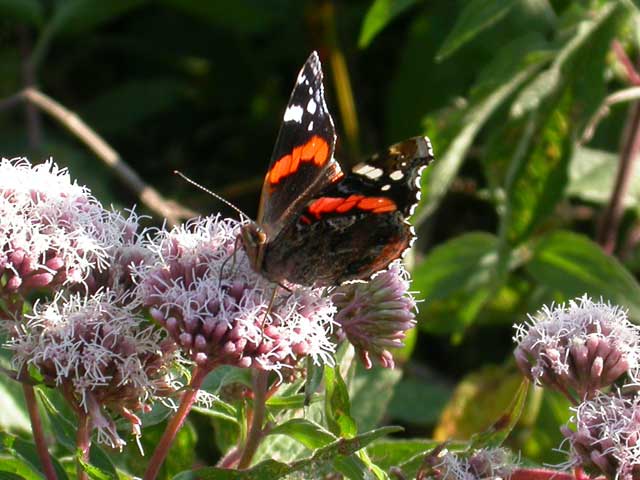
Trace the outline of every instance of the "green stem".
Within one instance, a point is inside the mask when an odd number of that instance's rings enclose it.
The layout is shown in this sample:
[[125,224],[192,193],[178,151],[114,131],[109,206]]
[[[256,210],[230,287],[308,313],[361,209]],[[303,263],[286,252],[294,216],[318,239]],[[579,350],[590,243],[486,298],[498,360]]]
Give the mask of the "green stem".
[[89,463],[89,458],[91,442],[91,421],[90,416],[83,411],[80,411],[78,415],[78,422],[79,420],[76,439],[76,445],[80,452],[81,456],[77,463],[77,478],[80,480],[88,480],[88,475],[81,464],[80,459],[85,463]]

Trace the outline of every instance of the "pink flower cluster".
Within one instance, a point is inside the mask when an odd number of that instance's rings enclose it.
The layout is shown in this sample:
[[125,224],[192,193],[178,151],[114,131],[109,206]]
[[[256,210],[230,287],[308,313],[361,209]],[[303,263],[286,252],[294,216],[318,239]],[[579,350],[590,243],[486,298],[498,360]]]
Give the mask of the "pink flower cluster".
[[237,244],[240,223],[215,216],[191,221],[186,225],[168,232],[160,231],[147,247],[156,253],[155,261],[142,265],[137,271],[140,281],[137,291],[140,301],[151,310],[152,317],[165,328],[192,360],[204,366],[224,364],[268,370],[279,370],[285,366],[293,366],[301,358],[308,355],[317,363],[331,363],[334,346],[331,339],[335,309],[330,300],[322,295],[320,289],[297,288],[290,292],[266,280],[252,270],[244,252]]

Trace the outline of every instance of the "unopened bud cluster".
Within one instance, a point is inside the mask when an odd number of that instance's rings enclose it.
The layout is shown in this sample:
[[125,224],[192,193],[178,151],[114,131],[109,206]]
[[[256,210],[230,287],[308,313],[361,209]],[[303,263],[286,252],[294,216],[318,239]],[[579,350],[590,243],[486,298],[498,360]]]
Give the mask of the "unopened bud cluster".
[[366,283],[353,283],[344,285],[336,289],[332,299],[338,310],[335,320],[340,326],[340,335],[344,335],[356,350],[366,368],[372,368],[372,358],[378,361],[383,367],[393,368],[394,364],[393,354],[388,349],[401,348],[407,331],[415,326],[415,301],[409,292],[408,274],[399,263],[395,263],[386,271],[382,272]]

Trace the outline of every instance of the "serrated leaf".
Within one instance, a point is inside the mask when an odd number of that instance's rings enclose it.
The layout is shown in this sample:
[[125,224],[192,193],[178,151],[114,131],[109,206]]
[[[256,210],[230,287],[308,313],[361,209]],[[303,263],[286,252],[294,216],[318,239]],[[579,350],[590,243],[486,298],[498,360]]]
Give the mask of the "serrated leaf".
[[526,266],[527,271],[539,282],[557,291],[566,300],[587,294],[597,299],[602,298],[629,309],[629,314],[633,321],[640,322],[640,286],[636,280],[617,259],[605,254],[598,245],[585,236],[567,231],[556,231],[542,238],[534,248],[532,258]]
[[309,420],[297,418],[289,420],[269,430],[267,434],[272,435],[279,434],[288,436],[295,439],[306,447],[312,450],[323,446],[336,440],[337,437],[320,425]]
[[517,0],[472,0],[465,3],[464,7],[457,20],[452,32],[448,35],[436,56],[437,60],[441,61],[450,55],[464,44],[471,40],[480,32],[501,20],[517,2]]
[[465,158],[467,152],[478,132],[488,119],[502,104],[508,98],[540,68],[540,63],[533,63],[518,70],[491,93],[468,108],[464,116],[459,123],[462,127],[447,148],[446,152],[440,156],[436,144],[434,147],[437,160],[429,169],[423,180],[423,188],[426,192],[426,201],[420,204],[416,215],[413,221],[414,225],[418,225],[433,213],[448,190]]
[[7,454],[0,454],[0,477],[4,473],[12,474],[23,480],[42,480],[43,476],[28,462],[21,458]]
[[362,49],[367,47],[371,42],[392,20],[417,2],[417,0],[374,0],[366,14],[363,21],[358,42],[358,46]]
[[42,4],[37,0],[0,0],[0,17],[5,20],[11,19],[19,22],[23,22],[35,26],[40,26],[44,20]]
[[402,430],[400,427],[384,427],[355,436],[350,439],[341,438],[315,451],[311,457],[288,464],[271,460],[264,461],[249,469],[240,471],[216,468],[204,468],[191,472],[184,472],[173,478],[176,480],[189,480],[193,479],[208,480],[274,480],[298,471],[311,469],[315,466],[334,461],[334,459],[348,457],[377,439]]
[[520,145],[510,167],[506,188],[507,194],[505,213],[502,217],[500,231],[501,240],[513,247],[522,242],[545,217],[552,213],[558,201],[562,198],[568,177],[567,173],[572,144],[569,133],[570,122],[566,111],[571,107],[568,94],[560,103],[547,106],[543,120],[533,123],[533,116],[531,126],[523,137],[524,142]]
[[564,69],[568,63],[581,48],[590,48],[592,37],[616,13],[624,8],[618,1],[605,3],[597,12],[589,12],[576,28],[576,32],[559,50],[553,62],[548,69],[542,72],[525,88],[521,91],[511,107],[511,115],[517,117],[539,106],[542,101],[557,90],[564,79]]
[[347,387],[340,373],[339,366],[333,367],[325,365],[324,371],[325,391],[325,412],[329,429],[336,435],[347,438],[352,438],[357,433],[357,427],[355,422],[350,413],[350,401]]
[[[35,444],[18,437],[5,433],[0,433],[0,452],[22,461],[25,466],[30,466],[33,470],[41,471],[41,462]],[[55,457],[51,456],[51,460],[59,479],[67,478],[63,468]],[[0,472],[0,479],[3,475]],[[0,466],[0,471],[3,469]]]
[[81,465],[84,472],[88,474],[89,478],[95,480],[113,480],[118,478],[117,475],[113,476],[104,471],[97,467],[83,460],[81,452],[76,453],[76,459]]

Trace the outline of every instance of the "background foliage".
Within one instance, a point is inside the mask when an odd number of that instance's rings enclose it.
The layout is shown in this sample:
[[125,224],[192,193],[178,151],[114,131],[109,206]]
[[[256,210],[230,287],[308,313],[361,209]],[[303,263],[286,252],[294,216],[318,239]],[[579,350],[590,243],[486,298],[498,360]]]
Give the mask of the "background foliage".
[[[639,203],[640,182],[633,169],[640,116],[635,103],[618,102],[596,127],[593,138],[585,138],[585,128],[609,94],[640,85],[633,75],[640,41],[638,4],[630,1],[532,0],[357,0],[353,1],[237,0],[232,2],[189,0],[0,0],[0,99],[0,151],[3,156],[29,156],[34,162],[52,156],[106,203],[127,206],[139,200],[85,145],[42,111],[11,98],[24,88],[33,85],[72,111],[101,135],[142,177],[165,196],[199,212],[224,211],[223,205],[170,174],[177,168],[254,215],[262,179],[296,72],[311,50],[318,49],[324,64],[329,101],[339,132],[337,157],[349,165],[362,155],[413,135],[427,134],[432,139],[437,159],[424,176],[423,201],[414,219],[420,238],[411,260],[415,292],[426,301],[420,305],[419,325],[400,357],[401,370],[350,370],[345,379],[351,400],[351,413],[360,432],[385,424],[402,425],[406,429],[371,444],[367,454],[383,468],[407,462],[433,445],[430,439],[465,438],[488,427],[507,407],[522,379],[511,359],[513,325],[544,304],[586,293],[626,306],[633,320],[640,320]],[[229,411],[201,411],[181,433],[164,472],[169,476],[200,462],[211,464],[237,438],[237,404]],[[509,445],[534,462],[558,461],[551,449],[561,441],[558,427],[569,415],[561,397],[533,390]],[[28,425],[16,386],[5,380],[0,384],[0,426],[15,435],[3,444],[29,458],[29,443],[20,439]],[[265,442],[259,456],[289,461],[326,443],[290,424]],[[138,473],[143,463],[133,447],[124,456],[96,449],[96,464],[113,473],[116,467]],[[237,377],[221,374],[208,390],[221,391]],[[55,425],[63,450],[65,425]],[[142,438],[151,446],[155,440],[153,428]]]

